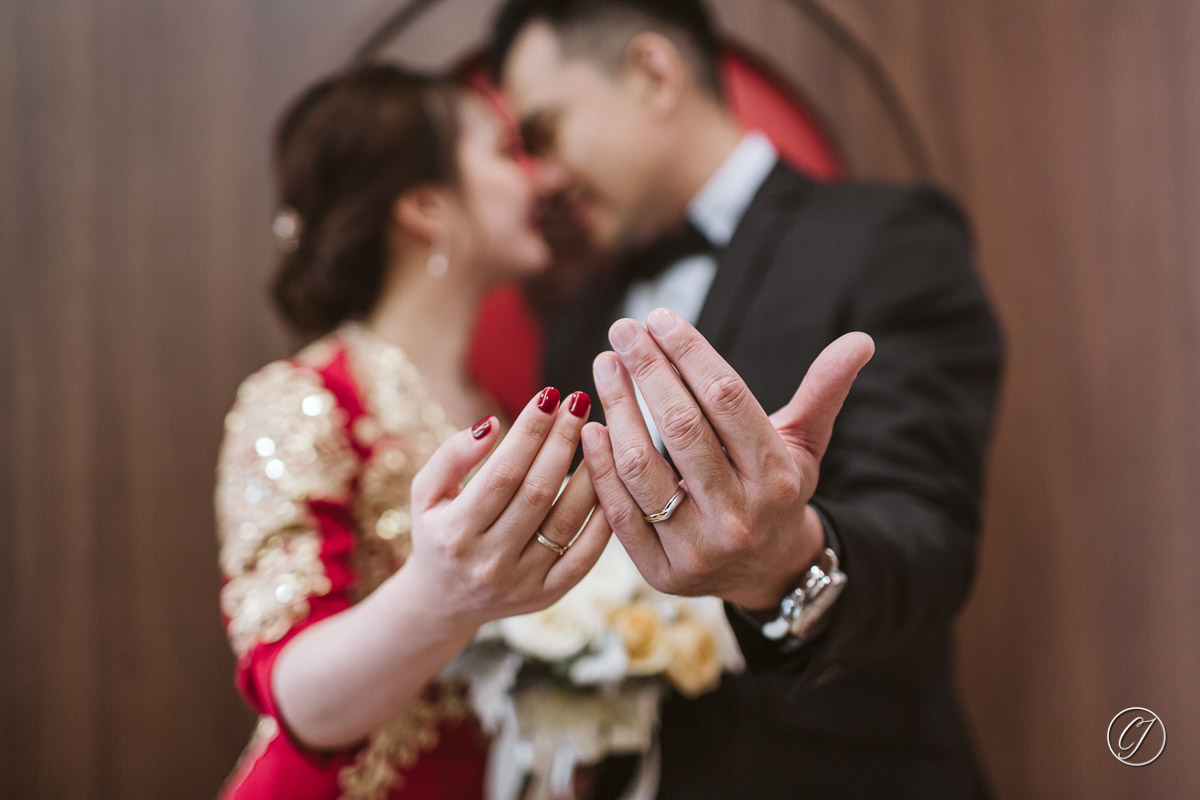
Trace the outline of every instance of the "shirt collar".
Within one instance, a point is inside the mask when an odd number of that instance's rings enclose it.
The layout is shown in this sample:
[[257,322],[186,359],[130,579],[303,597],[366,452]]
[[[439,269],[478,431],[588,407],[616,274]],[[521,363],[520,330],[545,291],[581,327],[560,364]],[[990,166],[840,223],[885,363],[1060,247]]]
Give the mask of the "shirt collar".
[[688,208],[688,219],[714,246],[722,247],[728,244],[749,205],[778,160],[777,151],[768,139],[761,133],[753,131],[745,134],[737,146],[692,200]]

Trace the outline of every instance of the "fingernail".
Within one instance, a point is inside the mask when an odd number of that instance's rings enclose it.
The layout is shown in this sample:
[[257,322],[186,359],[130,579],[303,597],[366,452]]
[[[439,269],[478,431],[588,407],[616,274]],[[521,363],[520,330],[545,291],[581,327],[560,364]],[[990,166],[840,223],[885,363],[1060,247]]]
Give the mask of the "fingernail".
[[559,405],[560,395],[559,391],[553,387],[547,387],[538,394],[536,401],[537,407],[542,411],[548,414],[553,413]]
[[590,399],[589,395],[583,392],[577,391],[570,396],[568,407],[569,412],[578,418],[587,418],[590,407]]
[[636,339],[637,333],[637,323],[630,320],[620,320],[611,327],[609,335],[610,341],[615,349],[619,352],[625,352],[631,347]]
[[589,452],[594,450],[600,445],[600,435],[598,429],[588,426],[583,428],[581,435],[583,449]]
[[613,356],[609,354],[603,354],[594,361],[594,376],[597,383],[606,382],[617,374],[617,359]]
[[471,434],[474,439],[479,440],[485,437],[490,431],[492,427],[492,417],[490,415],[477,422],[471,429]]
[[664,308],[659,308],[651,312],[647,320],[647,325],[654,334],[661,336],[668,334],[676,327],[678,320],[678,316],[673,312]]

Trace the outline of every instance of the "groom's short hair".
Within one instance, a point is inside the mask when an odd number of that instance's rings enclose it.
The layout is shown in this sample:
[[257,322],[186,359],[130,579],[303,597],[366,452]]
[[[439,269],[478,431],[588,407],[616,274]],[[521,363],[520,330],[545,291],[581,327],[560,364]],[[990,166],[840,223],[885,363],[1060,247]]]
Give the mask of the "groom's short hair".
[[529,24],[540,22],[547,24],[558,38],[565,54],[586,56],[612,71],[624,62],[629,43],[642,32],[653,31],[667,37],[674,43],[700,85],[719,100],[724,97],[720,76],[720,46],[709,14],[701,0],[507,0],[495,17],[489,51],[489,58],[492,74],[497,83],[502,82],[505,63],[516,40]]

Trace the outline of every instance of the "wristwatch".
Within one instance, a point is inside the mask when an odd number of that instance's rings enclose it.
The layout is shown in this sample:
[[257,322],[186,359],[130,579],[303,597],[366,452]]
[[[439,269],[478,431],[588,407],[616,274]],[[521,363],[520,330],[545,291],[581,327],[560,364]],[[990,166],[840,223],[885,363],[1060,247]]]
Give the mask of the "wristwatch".
[[762,625],[761,634],[768,639],[778,642],[790,636],[800,640],[810,639],[819,634],[828,620],[828,611],[846,584],[847,576],[839,569],[837,555],[827,546],[805,573],[800,585],[785,597],[780,604],[778,616]]

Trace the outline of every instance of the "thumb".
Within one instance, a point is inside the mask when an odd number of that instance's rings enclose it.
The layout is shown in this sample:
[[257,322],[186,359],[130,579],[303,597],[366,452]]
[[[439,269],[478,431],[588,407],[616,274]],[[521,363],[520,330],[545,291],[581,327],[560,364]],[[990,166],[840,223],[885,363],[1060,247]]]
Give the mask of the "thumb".
[[873,356],[876,347],[870,336],[861,332],[852,332],[842,336],[827,346],[813,363],[791,401],[769,418],[791,451],[809,452],[818,462],[822,458],[831,437],[835,420],[859,372]]
[[451,498],[457,495],[465,478],[490,452],[498,437],[498,424],[494,416],[488,416],[469,429],[459,431],[443,443],[414,477],[412,484],[412,503],[414,511],[424,511],[446,498]]

